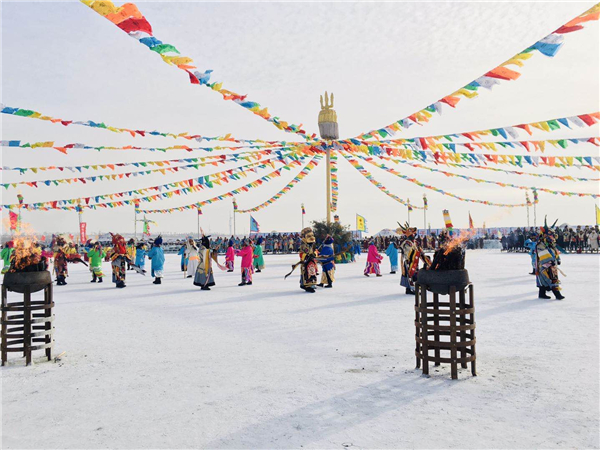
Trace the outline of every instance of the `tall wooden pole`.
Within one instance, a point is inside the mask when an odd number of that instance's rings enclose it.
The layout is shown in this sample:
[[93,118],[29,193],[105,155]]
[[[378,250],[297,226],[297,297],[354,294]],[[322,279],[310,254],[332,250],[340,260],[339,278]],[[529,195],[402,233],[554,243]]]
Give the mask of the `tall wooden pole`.
[[331,222],[331,163],[330,156],[331,152],[331,148],[328,144],[326,152],[326,215],[327,223],[330,224]]
[[321,110],[318,117],[318,124],[321,138],[326,141],[326,212],[326,220],[329,225],[331,222],[331,151],[332,146],[331,141],[339,139],[339,132],[336,113],[333,109],[333,93],[330,97],[325,91],[325,102],[323,102],[323,95],[320,99],[321,103]]

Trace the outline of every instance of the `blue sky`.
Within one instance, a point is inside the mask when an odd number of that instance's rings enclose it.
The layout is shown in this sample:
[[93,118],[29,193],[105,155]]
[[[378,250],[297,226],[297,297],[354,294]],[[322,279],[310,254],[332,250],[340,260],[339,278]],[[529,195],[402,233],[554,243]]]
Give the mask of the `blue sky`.
[[[139,2],[138,6],[153,27],[155,36],[193,58],[200,69],[214,69],[213,76],[227,87],[269,107],[269,112],[293,123],[303,123],[308,131],[316,132],[320,93],[334,91],[341,135],[348,138],[407,116],[475,79],[592,6],[594,2],[526,3],[235,3]],[[79,2],[2,2],[2,104],[33,109],[59,118],[103,121],[117,126],[216,135],[230,133],[242,138],[291,139],[271,125],[207,89],[190,85],[185,74],[163,63],[160,58]],[[403,135],[438,134],[489,128],[599,111],[599,34],[597,22],[567,36],[563,49],[553,59],[537,54],[521,69],[521,79],[500,85],[471,101],[462,101],[454,111],[449,108],[425,126]],[[343,161],[339,163],[339,214],[345,224],[353,225],[356,212],[366,217],[373,232],[406,219],[406,208],[386,197]],[[176,141],[159,138],[140,139],[82,127],[67,127],[2,115],[2,139],[49,140],[106,145],[173,145]],[[291,192],[270,207],[254,214],[264,231],[300,228],[300,203],[305,202],[308,220],[324,218],[324,167],[320,166]],[[115,161],[156,160],[190,156],[183,154],[72,151],[66,156],[50,150],[5,150],[1,153],[3,166],[71,165]],[[477,223],[500,226],[526,223],[525,208],[506,210],[467,204],[430,192],[428,222],[435,228],[443,225],[441,209],[449,208],[455,226],[466,226],[468,210]],[[162,175],[123,181],[20,190],[29,202],[93,195],[166,183],[183,177]],[[523,202],[523,191],[456,180],[410,168],[402,168],[408,174],[462,196],[508,203]],[[542,194],[537,217],[545,215],[574,223],[592,223],[594,200],[562,198]],[[133,211],[126,209],[85,212],[89,231],[131,231]],[[530,177],[499,175],[470,170],[469,175],[519,184],[582,192],[598,190],[598,183],[567,183]],[[61,212],[24,212],[24,219],[40,231],[75,230],[77,215]],[[229,232],[230,202],[208,206],[202,218],[204,229]],[[158,231],[193,231],[197,225],[194,211],[156,217]],[[374,169],[375,177],[401,198],[421,199],[423,189]],[[237,199],[241,208],[256,206],[278,191],[288,180],[282,178]],[[217,191],[155,203],[157,208],[182,205],[221,193]],[[547,150],[547,154],[598,155],[597,147],[586,144],[563,150]],[[537,134],[540,139],[598,135],[598,127],[581,131]],[[15,203],[17,190],[2,191],[2,203]],[[248,231],[250,219],[238,216],[238,231]],[[3,173],[4,182],[36,178]],[[572,175],[594,177],[594,171],[573,169]],[[47,172],[43,178],[63,178],[69,175]],[[565,173],[560,169],[541,168],[540,173]],[[422,226],[422,215],[413,214],[413,223]]]

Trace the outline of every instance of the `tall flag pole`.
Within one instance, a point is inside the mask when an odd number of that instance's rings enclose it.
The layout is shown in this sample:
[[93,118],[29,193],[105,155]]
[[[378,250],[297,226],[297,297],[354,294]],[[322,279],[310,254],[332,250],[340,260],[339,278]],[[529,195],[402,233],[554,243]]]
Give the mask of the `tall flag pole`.
[[444,209],[443,212],[443,216],[445,224],[446,229],[447,229],[450,231],[448,232],[452,232],[453,228],[453,225],[451,221],[450,215],[448,210]]
[[237,211],[238,207],[236,200],[233,197],[233,231],[234,237],[236,234],[236,217],[235,215]]
[[410,214],[413,209],[410,202],[410,199],[407,199],[407,206],[408,222],[409,227],[410,225]]
[[23,194],[19,193],[17,195],[19,205],[18,208],[18,217],[16,229],[16,230],[18,234],[21,230],[21,208],[23,204],[24,200]]
[[80,201],[78,201],[76,208],[77,213],[78,211],[79,230],[79,243],[82,244],[87,240],[86,231],[86,223],[82,222],[82,218],[83,210]]
[[304,229],[304,217],[306,213],[305,210],[304,203],[302,203],[301,206],[301,213],[302,229]]
[[470,210],[468,214],[469,218],[469,229],[473,230],[475,229],[473,220],[470,214]]
[[140,203],[139,199],[134,199],[133,204],[134,202],[134,239],[138,240],[137,239],[137,223],[138,221],[137,216],[139,213],[139,209]]
[[428,203],[427,199],[426,194],[423,194],[423,202],[424,220],[424,227],[425,233],[426,235],[427,228],[426,223],[427,223],[426,219],[426,215],[428,207]]
[[534,187],[533,192],[533,200],[534,218],[534,227],[536,227],[537,229],[537,227],[536,206],[539,200],[538,197],[537,191]]
[[200,232],[200,216],[203,214],[201,209],[200,206],[197,206],[197,231],[198,239],[202,238],[201,237]]
[[530,227],[530,210],[531,202],[530,200],[528,191],[525,192],[526,196],[527,214],[527,225],[529,229]]

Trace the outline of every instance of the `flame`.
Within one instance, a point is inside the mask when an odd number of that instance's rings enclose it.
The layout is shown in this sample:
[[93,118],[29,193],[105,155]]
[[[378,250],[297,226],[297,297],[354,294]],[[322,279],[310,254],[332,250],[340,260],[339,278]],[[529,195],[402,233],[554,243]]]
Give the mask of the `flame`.
[[11,255],[11,272],[20,271],[31,265],[39,264],[43,258],[41,249],[35,236],[33,227],[29,223],[21,222],[19,229],[14,235],[12,239],[12,243],[13,251]]
[[446,256],[456,248],[475,236],[477,230],[473,229],[468,229],[470,230],[462,231],[457,235],[453,236],[451,240],[447,242],[443,245],[444,251],[444,256]]
[[18,237],[13,239],[14,247],[11,257],[12,261],[11,266],[12,266],[11,271],[20,271],[31,265],[39,264],[42,260],[42,253],[41,249],[34,240],[28,237]]

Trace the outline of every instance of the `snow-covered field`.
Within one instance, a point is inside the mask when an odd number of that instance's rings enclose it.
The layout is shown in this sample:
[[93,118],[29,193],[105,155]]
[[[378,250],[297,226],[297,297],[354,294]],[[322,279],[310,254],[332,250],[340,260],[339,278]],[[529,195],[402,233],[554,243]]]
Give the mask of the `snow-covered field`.
[[501,254],[496,250],[468,251],[467,265],[475,285],[477,332],[477,377],[471,377],[469,369],[460,369],[458,381],[451,381],[448,366],[432,369],[430,378],[415,370],[413,298],[403,294],[398,275],[388,275],[389,265],[384,263],[384,278],[363,277],[364,254],[358,263],[338,266],[336,286],[309,295],[299,289],[297,273],[283,281],[295,256],[266,256],[267,270],[255,275],[254,286],[239,287],[239,265],[234,273],[216,272],[217,286],[205,293],[180,274],[178,256],[167,256],[166,277],[160,286],[153,285],[151,278],[128,272],[127,289],[116,290],[108,277],[103,285],[90,284],[86,267],[70,266],[69,286],[55,288],[55,355],[66,352],[59,363],[41,361],[27,368],[19,357],[2,370],[2,444],[4,448],[394,448],[465,448],[599,447],[599,257],[595,255],[563,255],[565,301],[539,300],[527,254]]

